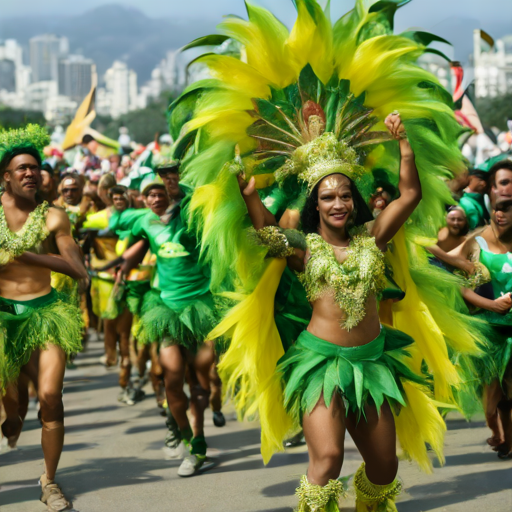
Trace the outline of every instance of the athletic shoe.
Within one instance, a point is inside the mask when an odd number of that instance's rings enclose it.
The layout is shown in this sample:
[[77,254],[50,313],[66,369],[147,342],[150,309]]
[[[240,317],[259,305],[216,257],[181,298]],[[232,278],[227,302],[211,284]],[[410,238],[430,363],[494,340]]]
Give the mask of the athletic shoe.
[[225,426],[226,422],[226,420],[222,412],[220,411],[214,411],[213,414],[213,422],[216,427],[221,427]]
[[215,461],[203,455],[190,455],[185,457],[178,470],[178,475],[181,477],[190,477],[204,472],[214,467],[215,465]]
[[142,389],[135,387],[129,387],[128,390],[128,396],[130,400],[134,403],[142,401],[145,397],[145,393]]
[[179,441],[178,445],[166,445],[162,450],[164,453],[166,459],[171,460],[184,458],[189,452],[189,450],[183,441]]
[[129,393],[127,389],[123,389],[119,394],[118,397],[118,401],[127,405],[133,405],[136,403],[130,398]]

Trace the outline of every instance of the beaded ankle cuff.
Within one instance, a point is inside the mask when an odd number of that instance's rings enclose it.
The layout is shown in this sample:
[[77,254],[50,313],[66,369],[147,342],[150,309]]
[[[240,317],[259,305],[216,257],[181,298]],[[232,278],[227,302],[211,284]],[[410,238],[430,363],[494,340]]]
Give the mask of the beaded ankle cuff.
[[346,495],[342,483],[337,480],[330,480],[326,486],[312,484],[307,480],[307,476],[303,474],[300,485],[296,490],[296,495],[299,499],[299,505],[295,512],[335,512],[339,511],[338,505],[340,499]]
[[365,471],[365,464],[363,463],[355,474],[354,480],[354,484],[356,492],[356,511],[373,512],[389,512],[396,511],[394,504],[395,498],[402,492],[402,484],[400,480],[396,479],[391,483],[386,485],[376,485],[369,481]]

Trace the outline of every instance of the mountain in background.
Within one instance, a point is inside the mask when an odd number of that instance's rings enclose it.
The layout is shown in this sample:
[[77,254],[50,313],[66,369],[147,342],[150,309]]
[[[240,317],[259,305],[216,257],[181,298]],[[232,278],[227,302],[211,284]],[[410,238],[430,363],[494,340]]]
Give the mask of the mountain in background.
[[99,7],[78,16],[62,17],[49,16],[5,18],[0,18],[0,39],[14,38],[25,48],[25,58],[28,62],[28,42],[30,38],[40,34],[51,33],[61,36],[66,36],[69,40],[71,53],[79,53],[95,61],[101,83],[104,73],[112,64],[114,60],[122,60],[138,73],[139,85],[150,79],[151,72],[169,50],[175,50],[194,39],[203,35],[215,32],[215,27],[209,22],[202,20],[184,22],[167,18],[159,19],[151,19],[137,9],[114,4]]
[[[138,73],[139,85],[148,80],[153,69],[169,50],[177,49],[198,37],[215,32],[214,23],[199,17],[195,20],[180,20],[171,18],[151,19],[137,9],[111,3],[86,12],[78,16],[27,16],[12,18],[2,18],[0,13],[0,39],[15,38],[26,48],[25,57],[28,62],[28,40],[35,35],[50,33],[68,37],[71,53],[80,53],[96,62],[100,83],[105,72],[112,64],[114,60],[123,60]],[[450,57],[461,61],[465,66],[470,65],[469,55],[473,50],[473,28],[480,28],[480,21],[466,16],[463,11],[459,16],[451,16],[424,28],[453,42],[454,50],[440,46]],[[496,19],[492,27],[482,26],[496,39],[510,33],[510,24],[506,15],[501,19]]]

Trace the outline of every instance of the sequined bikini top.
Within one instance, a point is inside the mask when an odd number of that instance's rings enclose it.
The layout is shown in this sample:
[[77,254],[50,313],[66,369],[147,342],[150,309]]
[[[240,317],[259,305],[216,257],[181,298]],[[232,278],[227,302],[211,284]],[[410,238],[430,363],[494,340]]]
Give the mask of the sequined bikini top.
[[31,212],[22,228],[16,232],[12,232],[8,226],[3,206],[0,203],[0,265],[5,265],[11,262],[25,252],[30,251],[38,252],[41,244],[50,234],[46,224],[46,217],[50,207],[46,201],[39,205]]
[[371,296],[380,294],[386,287],[384,255],[375,243],[375,238],[368,233],[365,226],[353,229],[350,243],[346,250],[347,257],[341,264],[337,259],[333,247],[317,234],[309,234],[306,238],[310,255],[304,272],[298,276],[305,288],[309,301],[313,302],[325,294],[332,294],[336,303],[346,315],[341,322],[341,326],[348,331],[359,324],[365,316],[367,299]]

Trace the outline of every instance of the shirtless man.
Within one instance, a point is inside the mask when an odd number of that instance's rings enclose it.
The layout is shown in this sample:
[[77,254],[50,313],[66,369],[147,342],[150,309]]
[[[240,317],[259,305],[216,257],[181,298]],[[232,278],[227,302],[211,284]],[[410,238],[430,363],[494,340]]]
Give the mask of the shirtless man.
[[[38,190],[41,183],[41,158],[39,152],[47,141],[43,129],[30,125],[24,130],[0,135],[0,177],[5,190],[0,199],[0,326],[7,333],[0,375],[0,390],[7,419],[2,426],[2,433],[8,440],[10,446],[14,448],[23,424],[18,414],[19,406],[17,383],[20,373],[38,375],[38,395],[41,409],[42,437],[45,471],[40,480],[42,489],[41,501],[47,505],[49,511],[71,510],[71,506],[54,480],[64,440],[62,389],[67,354],[80,351],[81,345],[81,317],[79,308],[51,287],[51,271],[65,274],[76,280],[87,281],[87,275],[79,250],[72,237],[70,223],[65,211],[38,202]],[[40,351],[37,368],[27,365],[35,351]]]

